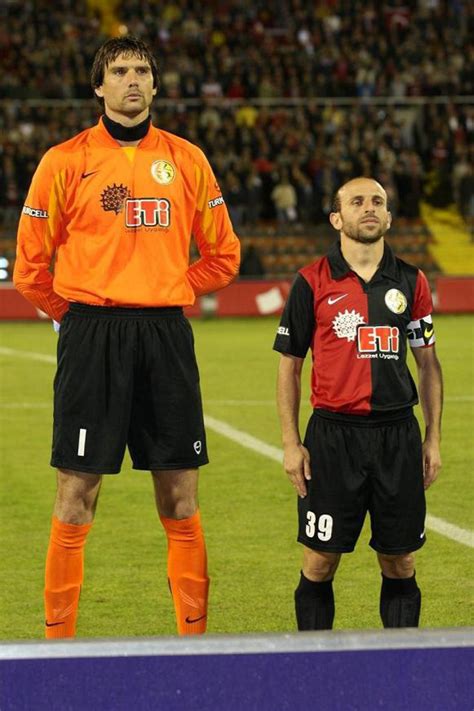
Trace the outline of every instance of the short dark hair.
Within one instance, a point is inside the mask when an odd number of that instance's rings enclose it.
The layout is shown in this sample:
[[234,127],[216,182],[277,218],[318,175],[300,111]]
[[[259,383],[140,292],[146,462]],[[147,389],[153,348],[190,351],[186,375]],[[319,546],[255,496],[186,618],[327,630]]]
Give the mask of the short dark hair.
[[[91,83],[93,91],[103,84],[105,68],[120,55],[133,56],[147,61],[150,65],[153,77],[153,84],[154,88],[159,89],[159,71],[157,62],[150,49],[146,43],[134,36],[130,35],[123,37],[113,38],[105,42],[98,50],[95,55],[91,72]],[[103,107],[104,102],[103,98],[95,96]]]

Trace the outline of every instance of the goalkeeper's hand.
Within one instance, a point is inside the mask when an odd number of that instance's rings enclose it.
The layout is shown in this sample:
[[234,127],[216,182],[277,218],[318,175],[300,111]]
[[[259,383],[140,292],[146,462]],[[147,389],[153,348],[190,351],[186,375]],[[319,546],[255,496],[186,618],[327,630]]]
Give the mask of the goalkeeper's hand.
[[55,332],[58,333],[59,333],[60,329],[60,323],[55,320],[53,320],[53,327]]

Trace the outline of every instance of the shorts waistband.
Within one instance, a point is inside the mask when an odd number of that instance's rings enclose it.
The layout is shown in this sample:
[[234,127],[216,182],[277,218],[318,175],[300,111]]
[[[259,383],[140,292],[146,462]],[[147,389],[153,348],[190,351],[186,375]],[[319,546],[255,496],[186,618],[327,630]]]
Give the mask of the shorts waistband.
[[335,412],[317,408],[313,410],[314,415],[323,419],[335,421],[344,424],[349,424],[353,426],[364,427],[370,427],[386,425],[410,420],[414,416],[412,406],[391,411],[381,412],[372,412],[365,415],[355,415],[348,413]]
[[162,318],[175,317],[183,314],[183,308],[178,306],[170,307],[139,307],[141,308],[92,305],[76,302],[70,304],[69,311],[74,314],[84,315],[98,317],[121,318],[128,318],[132,319],[141,318]]

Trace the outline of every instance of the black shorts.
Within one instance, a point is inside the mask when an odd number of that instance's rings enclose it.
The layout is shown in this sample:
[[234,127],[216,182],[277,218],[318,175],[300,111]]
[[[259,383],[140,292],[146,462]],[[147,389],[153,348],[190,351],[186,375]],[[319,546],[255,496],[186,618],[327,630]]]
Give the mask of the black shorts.
[[54,383],[54,427],[51,465],[56,467],[100,474],[119,473],[127,444],[135,469],[154,470],[196,468],[208,462],[198,371],[195,355],[192,329],[181,308],[145,308],[141,309],[106,307],[72,304],[61,324],[58,346],[58,367]]
[[340,553],[352,551],[360,534],[367,511],[370,513],[372,534],[370,544],[377,552],[396,555],[411,552],[421,547],[425,541],[424,525],[426,509],[423,479],[422,446],[419,425],[411,410],[387,415],[381,418],[344,416],[316,409],[309,421],[304,443],[310,453],[312,478],[308,483],[308,494],[304,499],[298,498],[299,542],[312,549]]

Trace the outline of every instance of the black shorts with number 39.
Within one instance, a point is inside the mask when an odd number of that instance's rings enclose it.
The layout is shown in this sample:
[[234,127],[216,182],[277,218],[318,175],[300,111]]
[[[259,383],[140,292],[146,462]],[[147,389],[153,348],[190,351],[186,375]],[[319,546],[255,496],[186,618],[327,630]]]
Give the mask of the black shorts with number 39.
[[102,474],[119,472],[127,445],[135,469],[155,470],[196,468],[208,462],[198,371],[191,327],[180,307],[135,309],[72,304],[61,324],[58,347],[58,366],[54,386],[54,419],[52,467]]
[[422,446],[419,425],[410,408],[406,410],[368,417],[343,415],[316,409],[308,424],[304,444],[310,453],[312,479],[307,483],[308,493],[304,499],[298,498],[299,529],[298,541],[315,550],[341,553],[353,551],[368,511],[370,515],[372,533],[369,545],[379,553],[398,555],[419,549],[425,542],[424,524],[426,511],[423,478]]

